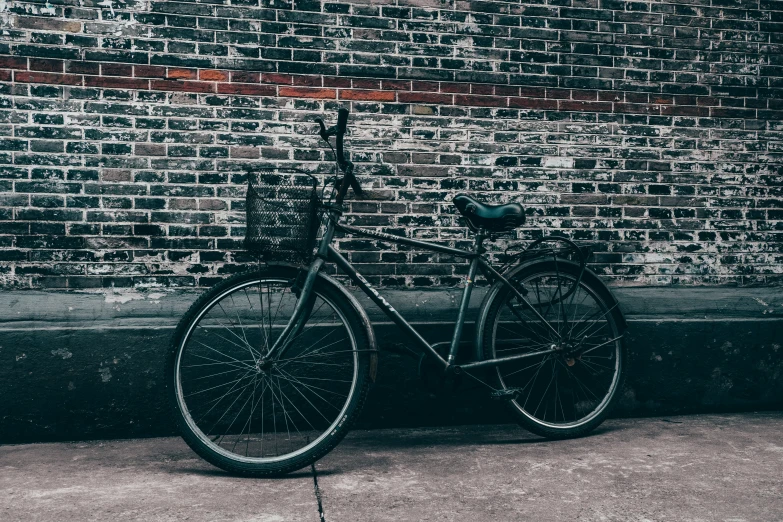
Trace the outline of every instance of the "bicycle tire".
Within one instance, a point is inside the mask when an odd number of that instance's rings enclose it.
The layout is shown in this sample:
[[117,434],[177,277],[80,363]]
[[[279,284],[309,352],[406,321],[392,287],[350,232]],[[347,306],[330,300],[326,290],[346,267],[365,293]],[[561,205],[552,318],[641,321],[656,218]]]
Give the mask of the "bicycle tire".
[[[334,309],[334,316],[340,317],[351,342],[352,350],[353,378],[349,393],[340,412],[323,432],[298,450],[282,456],[265,457],[263,446],[266,437],[263,420],[261,426],[261,457],[249,457],[246,449],[245,457],[222,446],[223,435],[212,440],[212,435],[195,421],[193,399],[186,400],[186,395],[191,397],[203,391],[193,391],[192,382],[204,377],[192,377],[185,394],[184,375],[191,371],[184,368],[185,352],[196,343],[191,341],[201,322],[227,296],[233,296],[240,290],[244,290],[247,296],[247,288],[262,281],[283,281],[286,286],[293,287],[300,271],[293,267],[282,265],[272,265],[253,272],[233,276],[219,283],[203,294],[190,308],[180,322],[173,336],[167,360],[165,381],[168,399],[178,428],[183,439],[197,454],[212,464],[226,471],[237,474],[257,477],[282,475],[306,467],[324,456],[340,442],[360,413],[369,389],[371,378],[371,345],[367,331],[358,312],[338,284],[327,277],[318,277],[314,287],[314,298],[320,299]],[[246,410],[247,414],[247,448],[253,443],[257,448],[259,437],[257,433],[251,434],[252,420],[258,417],[258,402],[262,402],[261,417],[269,416],[263,410],[265,390],[271,390],[272,416],[279,420],[281,403],[287,429],[289,418],[294,425],[295,410],[290,407],[293,402],[281,386],[292,386],[296,383],[284,375],[284,370],[280,368],[277,380],[277,393],[273,377],[269,377],[269,383],[246,385],[253,388],[251,407]],[[238,358],[229,359],[210,353],[210,357],[224,365],[217,368],[223,373],[247,371],[246,366],[236,369],[241,362]],[[307,378],[297,374],[296,381],[301,384],[300,394],[307,399]],[[278,411],[274,411],[274,401],[279,398]],[[268,327],[271,338],[273,330],[271,318]],[[233,424],[226,429],[230,442],[231,432]],[[244,344],[225,334],[238,346]],[[255,394],[259,386],[263,386],[258,399]],[[275,427],[275,448],[278,443],[277,432]],[[285,411],[286,398],[289,402],[289,411]],[[203,329],[217,328],[206,324]],[[274,376],[274,369],[270,369],[269,374]],[[290,445],[292,437],[289,432],[288,437]],[[258,330],[264,332],[264,324]],[[226,411],[235,406],[233,402]],[[306,356],[299,357],[301,363]],[[218,365],[217,362],[204,365]],[[249,379],[256,378],[251,373]],[[244,434],[243,426],[240,436]],[[318,401],[311,395],[312,400]]]

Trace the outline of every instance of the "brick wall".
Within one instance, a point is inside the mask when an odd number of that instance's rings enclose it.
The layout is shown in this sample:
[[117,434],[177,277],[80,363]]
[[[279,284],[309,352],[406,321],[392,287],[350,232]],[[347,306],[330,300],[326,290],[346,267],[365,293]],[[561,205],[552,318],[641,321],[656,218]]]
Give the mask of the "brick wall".
[[[597,244],[593,268],[619,284],[780,284],[783,274],[783,2],[775,0],[684,0],[680,1],[552,0],[525,3],[451,0],[380,0],[346,3],[306,0],[217,0],[213,2],[49,0],[0,2],[0,277],[4,286],[77,288],[155,284],[204,285],[247,266],[243,252],[243,167],[249,163],[291,164],[324,174],[326,154],[314,135],[313,117],[349,105],[352,113],[349,149],[364,183],[386,196],[382,201],[352,202],[348,222],[461,245],[468,237],[448,202],[460,190],[491,201],[522,200],[530,218],[519,240],[554,231]],[[451,260],[385,245],[380,253],[367,251],[373,242],[345,238],[341,247],[373,282],[390,285],[457,285],[462,266],[452,267]]]

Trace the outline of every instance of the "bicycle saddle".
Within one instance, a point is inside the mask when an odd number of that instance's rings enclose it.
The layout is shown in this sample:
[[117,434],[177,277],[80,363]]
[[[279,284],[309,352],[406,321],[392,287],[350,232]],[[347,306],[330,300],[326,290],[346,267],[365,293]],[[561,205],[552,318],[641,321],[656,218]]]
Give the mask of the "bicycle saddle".
[[470,228],[475,231],[481,228],[494,232],[510,231],[524,224],[525,220],[524,208],[517,202],[499,205],[492,205],[484,204],[465,194],[459,194],[453,198],[453,202],[459,211],[466,219]]

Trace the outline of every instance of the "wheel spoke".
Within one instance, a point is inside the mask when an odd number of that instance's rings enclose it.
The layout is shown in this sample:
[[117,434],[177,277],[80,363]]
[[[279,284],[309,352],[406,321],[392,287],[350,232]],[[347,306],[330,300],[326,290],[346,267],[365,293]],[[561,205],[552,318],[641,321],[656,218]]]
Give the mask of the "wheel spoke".
[[[247,342],[246,338],[241,337],[235,333],[232,329],[226,326],[221,322],[216,319],[214,320],[240,341],[244,343],[246,348],[251,354],[256,361],[257,359],[256,355],[260,355],[254,353],[252,346]],[[232,328],[237,327],[231,321],[229,316],[225,311],[220,303],[217,303],[219,307],[227,317],[228,321]],[[231,343],[236,345],[241,347],[242,346],[235,343]]]
[[[210,330],[203,327],[201,327],[202,330],[206,330],[206,334],[213,335],[227,342],[244,350],[244,347],[233,342],[219,335],[209,331]],[[203,346],[217,353],[235,361],[239,362],[237,359],[227,355],[220,351],[209,346],[205,344],[200,341],[195,341]],[[254,356],[254,364],[256,360]]]
[[[308,390],[328,404],[333,405],[314,390],[318,390],[323,392],[328,393],[342,397],[346,397],[346,395],[330,390],[313,385],[305,383],[298,379],[298,378],[283,370],[278,368],[281,373],[280,377],[292,383],[298,384],[302,386]],[[281,374],[285,373],[285,375]]]
[[580,353],[582,354],[579,355],[584,355],[604,346],[617,341],[619,340],[624,336],[618,336],[616,337],[608,340],[598,345],[590,347],[590,348]]
[[[300,389],[293,384],[298,382],[283,376],[284,379],[289,381],[296,392],[300,394],[308,403],[322,418],[328,422],[330,422],[329,418],[324,415],[319,408],[314,405],[300,390]],[[316,393],[313,393],[318,397],[322,399],[326,403],[332,405],[328,401]],[[307,389],[310,387],[300,382],[300,384]]]
[[190,356],[195,357],[206,360],[212,361],[214,362],[209,363],[182,365],[182,368],[198,367],[219,365],[224,365],[248,369],[253,368],[253,366],[247,363],[249,361],[244,361],[233,359],[238,364],[228,361],[221,361],[204,356],[199,354],[191,353]]

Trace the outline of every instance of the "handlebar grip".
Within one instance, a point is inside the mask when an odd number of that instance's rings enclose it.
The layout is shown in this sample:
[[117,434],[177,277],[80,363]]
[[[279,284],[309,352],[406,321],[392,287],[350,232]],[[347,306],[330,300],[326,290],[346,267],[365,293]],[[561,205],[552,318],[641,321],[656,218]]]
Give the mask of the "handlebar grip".
[[337,129],[338,135],[344,134],[346,129],[349,112],[346,108],[340,108],[338,112]]

